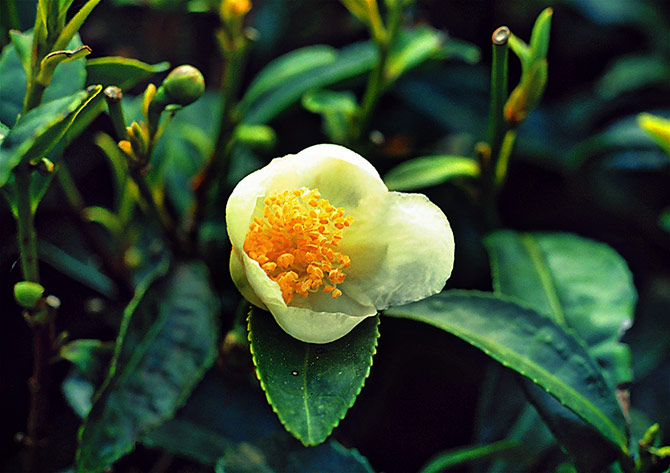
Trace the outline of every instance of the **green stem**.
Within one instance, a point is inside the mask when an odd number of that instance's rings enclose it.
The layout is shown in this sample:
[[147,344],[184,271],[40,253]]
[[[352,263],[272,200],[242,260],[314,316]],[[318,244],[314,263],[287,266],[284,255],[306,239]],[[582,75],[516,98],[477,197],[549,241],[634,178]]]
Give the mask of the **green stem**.
[[402,13],[401,7],[396,3],[389,9],[387,25],[386,29],[380,28],[381,32],[375,33],[375,29],[371,27],[371,34],[377,46],[379,58],[375,67],[369,76],[363,96],[359,113],[355,122],[354,128],[351,133],[351,142],[354,143],[358,142],[368,129],[370,125],[370,121],[375,109],[382,94],[388,85],[386,78],[386,65],[388,58],[390,49],[395,40],[399,26]]
[[3,13],[3,18],[0,22],[2,37],[0,37],[0,46],[10,43],[9,31],[13,29],[20,29],[20,24],[15,0],[0,0],[0,9]]
[[31,79],[28,84],[26,94],[24,100],[24,114],[36,107],[41,103],[43,95],[46,87],[35,80]]
[[105,100],[106,100],[110,117],[115,131],[119,140],[123,140],[127,139],[126,123],[121,102],[123,95],[120,88],[113,86],[107,86],[104,91]]
[[30,188],[31,178],[29,165],[25,164],[21,164],[15,170],[16,187],[17,191],[18,236],[18,240],[23,277],[25,281],[39,282],[38,258],[37,254],[36,233],[34,227],[34,213],[32,207],[30,192]]
[[242,73],[246,59],[247,43],[244,37],[240,35],[240,39],[230,51],[222,48],[224,63],[224,68],[222,80],[222,111],[218,129],[216,143],[213,152],[201,173],[195,187],[195,206],[189,227],[190,241],[197,244],[199,227],[205,218],[207,210],[207,203],[211,187],[217,182],[224,182],[229,170],[233,147],[234,131],[237,121],[235,110],[241,84]]
[[488,149],[480,154],[482,192],[481,196],[485,222],[489,229],[495,229],[499,224],[499,220],[497,208],[497,183],[496,172],[498,168],[498,162],[504,137],[508,127],[503,114],[503,109],[508,93],[507,65],[508,61],[508,40],[510,33],[508,27],[502,26],[494,31],[492,38],[492,49],[493,53],[491,75],[491,92],[489,114]]
[[502,187],[506,177],[510,158],[517,134],[516,129],[509,129],[505,134],[500,147],[500,151],[496,161],[496,168],[495,172],[496,188]]

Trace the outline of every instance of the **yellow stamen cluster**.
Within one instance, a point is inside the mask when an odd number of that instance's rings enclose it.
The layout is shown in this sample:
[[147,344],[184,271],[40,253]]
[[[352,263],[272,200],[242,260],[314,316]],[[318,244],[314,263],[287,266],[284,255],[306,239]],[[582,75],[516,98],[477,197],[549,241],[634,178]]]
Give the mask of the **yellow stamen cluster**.
[[329,293],[334,300],[343,293],[336,286],[342,283],[346,276],[342,270],[351,264],[349,257],[337,251],[337,247],[342,238],[344,228],[350,226],[353,220],[352,216],[345,216],[344,208],[335,208],[315,189],[300,188],[271,193],[265,198],[262,218],[255,217],[249,228],[244,244],[244,250],[250,258],[258,262],[269,277],[279,284],[284,301],[288,304],[293,300],[295,294],[305,297],[311,292],[315,292],[323,286],[323,292]]

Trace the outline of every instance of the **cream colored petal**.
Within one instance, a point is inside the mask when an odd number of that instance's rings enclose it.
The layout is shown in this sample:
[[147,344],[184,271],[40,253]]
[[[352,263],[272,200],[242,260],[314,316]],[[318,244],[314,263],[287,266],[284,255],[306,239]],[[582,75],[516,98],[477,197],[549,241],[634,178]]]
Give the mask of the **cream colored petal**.
[[350,239],[346,235],[340,246],[342,252],[350,256],[352,262],[347,271],[347,278],[340,289],[363,305],[373,304],[379,311],[392,305],[398,305],[422,299],[442,290],[452,271],[454,259],[454,238],[448,221],[443,212],[424,195],[389,192],[384,206],[373,210],[377,216],[368,215],[367,222],[374,222],[375,229],[353,230]]
[[241,251],[239,251],[235,248],[232,249],[230,259],[229,266],[232,280],[244,298],[252,304],[265,310],[267,310],[267,308],[256,294],[254,291],[247,278],[244,268]]
[[272,192],[305,187],[312,189],[318,188],[322,196],[338,207],[344,207],[348,213],[355,214],[355,209],[370,199],[377,199],[386,192],[386,188],[377,172],[369,162],[356,153],[341,146],[329,144],[311,146],[297,154],[274,159],[267,166],[243,178],[234,189],[227,203],[226,214],[227,227],[233,246],[242,248],[255,206],[257,198],[265,196]]
[[335,300],[325,294],[315,294],[302,300],[298,295],[294,301],[302,306],[287,306],[283,299],[278,284],[271,280],[254,260],[242,252],[242,259],[247,279],[254,292],[273,315],[277,322],[288,334],[302,341],[312,343],[327,343],[338,339],[350,332],[353,328],[365,318],[377,314],[375,306],[364,306],[344,295]]

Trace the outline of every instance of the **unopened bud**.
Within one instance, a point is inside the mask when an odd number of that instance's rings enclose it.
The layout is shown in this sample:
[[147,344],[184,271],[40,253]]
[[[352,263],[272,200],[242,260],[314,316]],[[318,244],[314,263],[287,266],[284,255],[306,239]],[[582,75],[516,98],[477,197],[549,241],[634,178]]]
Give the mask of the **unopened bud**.
[[163,89],[167,103],[185,106],[195,102],[205,92],[205,84],[204,77],[198,69],[189,65],[183,65],[174,69],[167,77],[160,88]]
[[15,284],[14,289],[14,294],[16,302],[22,307],[26,309],[34,309],[42,302],[45,288],[38,283],[27,281],[23,281]]

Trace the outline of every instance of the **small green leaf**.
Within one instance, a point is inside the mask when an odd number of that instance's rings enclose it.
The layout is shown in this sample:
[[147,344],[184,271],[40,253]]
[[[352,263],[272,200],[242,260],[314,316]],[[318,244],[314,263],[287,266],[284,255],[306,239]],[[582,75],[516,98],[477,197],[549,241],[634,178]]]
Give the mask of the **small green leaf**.
[[422,467],[419,473],[439,473],[453,467],[487,460],[500,457],[517,455],[523,451],[522,445],[518,441],[504,440],[487,445],[481,445],[461,447],[438,454]]
[[550,36],[551,20],[553,13],[553,8],[546,8],[538,15],[531,34],[530,42],[531,56],[530,61],[532,63],[546,59],[547,55]]
[[62,50],[66,49],[72,38],[76,35],[86,19],[101,0],[88,0],[81,8],[71,19],[65,26],[60,33],[52,49],[54,51]]
[[338,55],[337,50],[329,46],[315,45],[292,51],[272,61],[259,72],[248,88],[240,103],[240,109],[244,111],[259,98],[266,93],[281,86],[314,69],[336,62]]
[[667,152],[670,158],[670,119],[665,118],[647,113],[638,114],[637,121],[638,125],[664,150]]
[[[217,352],[217,328],[218,300],[209,283],[206,267],[200,262],[178,264],[167,276],[161,276],[140,287],[125,312],[109,372],[90,413],[79,433],[80,443],[77,455],[77,472],[97,472],[102,471],[131,450],[141,434],[173,416],[177,408],[181,406],[214,360]],[[159,274],[165,271],[164,267],[158,270]]]
[[15,30],[9,31],[11,41],[15,49],[26,75],[29,73],[31,65],[31,58],[32,36],[31,34],[25,34]]
[[552,320],[534,310],[498,296],[472,291],[449,291],[424,300],[385,311],[385,315],[421,321],[451,333],[473,345],[504,365],[531,380],[596,429],[603,437],[623,452],[627,452],[627,427],[616,398],[600,371],[599,367],[586,351],[581,342],[569,334]]
[[62,346],[59,352],[60,357],[69,361],[75,365],[82,373],[92,374],[101,372],[104,367],[102,362],[112,356],[114,345],[112,342],[105,342],[93,339],[79,339]]
[[81,91],[70,96],[41,105],[27,113],[9,133],[0,146],[0,187],[6,183],[13,168],[20,164],[45,155],[58,143],[78,114],[88,102],[100,92],[101,87],[92,87],[85,91]]
[[338,51],[336,61],[306,70],[294,76],[289,80],[270,90],[257,99],[248,109],[242,112],[242,122],[252,124],[260,124],[267,123],[285,109],[299,100],[303,94],[310,90],[320,89],[330,86],[346,79],[350,79],[364,74],[373,68],[377,60],[377,50],[372,42],[363,42],[350,45]]
[[318,90],[307,92],[302,98],[302,104],[308,111],[322,115],[324,123],[324,130],[328,137],[335,143],[346,143],[350,132],[352,122],[357,111],[358,107],[354,94],[347,91],[340,91]]
[[436,54],[435,57],[444,60],[459,60],[472,65],[477,64],[481,58],[481,51],[475,44],[455,38],[447,37],[445,43]]
[[120,57],[102,57],[88,60],[86,63],[87,79],[87,84],[100,84],[104,87],[109,86],[116,86],[124,90],[128,90],[142,81],[148,79],[153,75],[168,70],[171,65],[167,62],[163,62],[151,65],[135,59]]
[[274,147],[276,140],[276,135],[274,131],[271,127],[264,125],[251,125],[241,124],[235,128],[235,140],[239,143],[247,146],[253,149],[263,149],[268,150]]
[[449,155],[436,155],[417,158],[403,162],[390,170],[384,177],[384,182],[390,190],[403,191],[413,190],[437,185],[457,178],[471,178],[479,176],[480,171],[478,162],[468,157]]
[[401,30],[396,41],[390,51],[385,71],[387,82],[391,83],[398,79],[401,75],[432,58],[440,52],[444,42],[444,35],[440,32],[428,26],[423,26],[410,30]]
[[250,313],[248,321],[249,338],[257,375],[269,402],[285,428],[306,446],[320,444],[327,438],[353,404],[369,374],[379,335],[377,327],[380,318],[374,317],[363,321],[348,335],[334,342],[320,345],[301,342],[293,338],[282,330],[269,313],[254,308]]
[[91,53],[91,47],[84,45],[72,50],[60,50],[50,53],[43,58],[40,65],[40,71],[36,78],[38,82],[46,87],[51,83],[52,78],[57,66],[62,63],[76,60],[84,57]]

